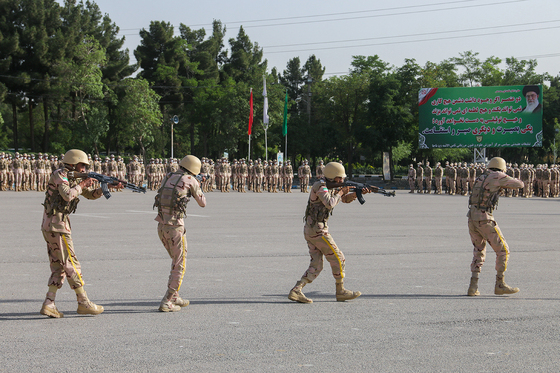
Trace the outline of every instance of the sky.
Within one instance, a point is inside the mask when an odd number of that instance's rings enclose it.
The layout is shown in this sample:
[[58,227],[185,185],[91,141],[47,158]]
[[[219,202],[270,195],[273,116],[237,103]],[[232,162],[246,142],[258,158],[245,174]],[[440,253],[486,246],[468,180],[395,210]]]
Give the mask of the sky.
[[537,73],[560,74],[560,0],[398,0],[394,1],[362,0],[334,1],[330,0],[284,1],[224,0],[166,0],[162,1],[144,0],[95,0],[103,14],[107,14],[121,30],[126,39],[124,47],[130,50],[131,61],[135,61],[133,51],[140,43],[139,31],[143,28],[148,29],[151,21],[165,21],[174,26],[177,35],[180,23],[195,29],[205,28],[210,35],[212,20],[220,20],[227,28],[225,47],[229,49],[228,39],[235,38],[241,25],[252,42],[263,48],[264,58],[268,60],[268,73],[274,67],[282,73],[290,59],[299,56],[302,64],[314,53],[326,69],[325,77],[347,74],[351,66],[352,56],[359,55],[369,56],[378,55],[380,59],[394,66],[402,66],[406,59],[414,59],[422,66],[429,61],[437,63],[466,51],[477,52],[481,61],[493,55],[500,58],[537,59]]

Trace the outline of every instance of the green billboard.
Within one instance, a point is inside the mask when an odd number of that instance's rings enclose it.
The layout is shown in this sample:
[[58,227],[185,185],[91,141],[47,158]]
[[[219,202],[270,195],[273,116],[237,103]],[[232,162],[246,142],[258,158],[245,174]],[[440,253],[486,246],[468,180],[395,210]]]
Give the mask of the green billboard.
[[422,88],[419,92],[419,149],[438,148],[472,148],[501,147],[542,147],[542,85],[521,85],[517,86],[437,88]]

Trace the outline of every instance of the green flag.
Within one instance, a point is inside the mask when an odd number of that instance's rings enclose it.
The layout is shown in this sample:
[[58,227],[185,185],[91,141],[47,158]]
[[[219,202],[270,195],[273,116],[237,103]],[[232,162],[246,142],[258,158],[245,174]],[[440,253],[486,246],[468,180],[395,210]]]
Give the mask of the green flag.
[[287,122],[288,104],[288,91],[286,90],[285,102],[284,109],[283,128],[283,136],[286,136],[287,134]]

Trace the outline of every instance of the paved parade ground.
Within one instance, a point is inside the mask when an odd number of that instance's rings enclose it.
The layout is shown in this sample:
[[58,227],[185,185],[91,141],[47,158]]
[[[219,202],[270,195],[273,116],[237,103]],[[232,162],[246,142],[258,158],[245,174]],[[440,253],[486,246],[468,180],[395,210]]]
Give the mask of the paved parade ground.
[[560,330],[560,199],[501,198],[495,216],[512,251],[505,282],[522,290],[517,295],[493,296],[495,254],[490,247],[480,280],[480,297],[465,297],[469,282],[472,251],[467,225],[467,197],[411,194],[401,189],[394,199],[368,193],[365,204],[337,205],[329,222],[330,232],[346,257],[346,288],[364,293],[358,300],[337,303],[334,296],[335,285],[328,264],[317,280],[303,289],[306,295],[314,300],[313,305],[290,302],[286,295],[306,269],[309,261],[302,230],[307,195],[295,190],[293,194],[208,193],[204,210],[193,201],[189,204],[187,224],[188,260],[181,295],[192,304],[176,313],[161,313],[157,309],[166,289],[171,261],[158,238],[152,207],[155,191],[137,195],[128,191],[114,194],[110,200],[89,201],[82,198],[76,214],[71,217],[75,250],[82,265],[86,291],[92,301],[105,307],[105,312],[97,316],[78,316],[75,294],[66,283],[57,296],[57,307],[66,317],[53,320],[39,314],[50,274],[45,243],[40,230],[43,192],[0,192],[1,219],[0,224],[0,372],[439,372],[553,372],[559,369]]

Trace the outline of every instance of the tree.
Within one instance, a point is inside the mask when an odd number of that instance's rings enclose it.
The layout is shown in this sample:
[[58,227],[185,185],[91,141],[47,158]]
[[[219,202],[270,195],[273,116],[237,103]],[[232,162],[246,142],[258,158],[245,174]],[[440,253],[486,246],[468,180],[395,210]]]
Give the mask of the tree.
[[481,70],[482,63],[480,61],[477,57],[479,53],[478,52],[466,51],[467,52],[460,53],[460,57],[454,57],[449,60],[457,66],[458,66],[463,68],[464,72],[459,75],[459,83],[464,86],[472,87],[480,83],[482,75]]
[[62,61],[55,66],[56,75],[65,79],[59,79],[58,87],[60,93],[71,95],[76,101],[77,105],[77,110],[71,119],[82,125],[73,126],[77,134],[76,139],[77,144],[81,138],[83,142],[82,148],[86,148],[92,146],[96,153],[99,153],[98,145],[102,136],[104,136],[108,129],[107,120],[99,120],[99,112],[96,108],[93,113],[96,117],[95,121],[90,122],[88,117],[92,108],[92,100],[101,99],[104,97],[101,66],[106,62],[105,52],[96,40],[92,37],[86,37],[81,44],[77,44],[73,53],[74,59]]
[[154,142],[162,122],[162,114],[159,109],[158,104],[160,97],[151,89],[147,80],[140,78],[126,78],[121,81],[118,92],[119,98],[117,106],[115,110],[118,119],[117,126],[119,137],[119,141],[126,146],[137,147],[139,148],[143,158],[146,159],[147,148]]
[[336,77],[332,77],[324,81],[317,89],[315,104],[319,106],[318,112],[321,117],[317,118],[325,123],[325,131],[329,131],[335,135],[336,139],[336,153],[332,154],[333,158],[339,157],[344,157],[348,165],[348,173],[352,174],[352,163],[354,162],[355,150],[361,143],[361,139],[358,138],[357,131],[365,125],[367,109],[367,94],[369,83],[369,73],[359,71],[346,76]]
[[242,26],[240,28],[236,39],[232,38],[229,41],[231,52],[231,57],[229,57],[223,67],[223,70],[227,77],[231,77],[237,82],[244,82],[248,84],[256,84],[260,79],[262,82],[262,77],[266,70],[267,66],[267,60],[262,61],[263,55],[263,50],[259,47],[258,43],[252,43],[250,39],[246,34]]

